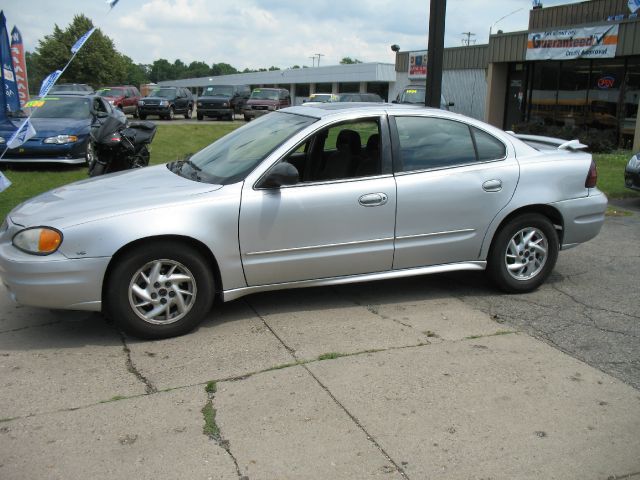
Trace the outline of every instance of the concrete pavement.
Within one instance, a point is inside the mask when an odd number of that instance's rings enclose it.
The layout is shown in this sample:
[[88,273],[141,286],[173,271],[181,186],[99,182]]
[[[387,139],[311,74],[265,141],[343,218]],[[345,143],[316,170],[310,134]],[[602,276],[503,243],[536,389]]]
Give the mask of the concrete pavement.
[[[194,333],[180,338],[146,343],[122,335],[99,315],[79,312],[55,312],[14,306],[0,290],[0,479],[109,479],[113,478],[168,479],[360,479],[375,478],[420,479],[595,479],[640,478],[640,391],[522,332],[520,327],[484,312],[466,298],[454,298],[447,277],[425,277],[397,281],[259,294],[223,306]],[[488,295],[499,295],[480,283]],[[568,267],[559,265],[559,275]]]

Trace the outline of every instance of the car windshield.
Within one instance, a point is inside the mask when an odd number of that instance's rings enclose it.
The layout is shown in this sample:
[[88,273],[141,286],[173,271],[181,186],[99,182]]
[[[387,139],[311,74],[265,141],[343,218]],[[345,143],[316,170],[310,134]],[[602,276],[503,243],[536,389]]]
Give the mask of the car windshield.
[[113,97],[122,96],[125,94],[124,89],[118,88],[104,88],[97,91],[97,95],[104,97]]
[[272,90],[255,89],[251,94],[250,98],[253,99],[259,99],[278,100],[278,91]]
[[60,84],[58,85],[54,85],[49,91],[49,93],[66,92],[85,92],[89,93],[92,92],[91,87],[86,85],[72,84]]
[[59,118],[82,119],[86,119],[91,117],[91,98],[67,97],[44,97],[46,98],[30,101],[25,106],[34,108],[32,118]]
[[315,94],[310,96],[310,101],[314,102],[318,102],[325,103],[331,102],[333,95],[329,94]]
[[176,174],[198,181],[215,184],[225,185],[240,181],[281,144],[306,127],[313,123],[318,119],[300,115],[277,112],[273,112],[255,120],[221,138],[207,147],[195,154],[187,160],[170,163],[167,167]]
[[203,91],[202,96],[222,95],[230,97],[233,95],[233,86],[223,86],[217,85],[215,86],[210,86],[206,87]]
[[408,88],[403,91],[400,101],[400,103],[412,103],[425,104],[425,89],[417,88]]
[[159,89],[154,89],[150,94],[149,96],[154,97],[170,98],[174,98],[176,95],[176,89],[174,88],[157,88]]

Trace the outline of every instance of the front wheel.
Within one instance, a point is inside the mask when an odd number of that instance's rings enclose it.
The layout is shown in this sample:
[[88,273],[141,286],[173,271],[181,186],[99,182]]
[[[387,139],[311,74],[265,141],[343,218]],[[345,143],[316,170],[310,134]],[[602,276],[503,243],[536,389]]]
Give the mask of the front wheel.
[[202,121],[204,119],[204,115],[200,113],[197,113],[197,119],[198,121]]
[[88,176],[93,177],[98,176],[104,174],[106,169],[106,165],[103,164],[96,161],[89,167]]
[[133,112],[133,117],[136,119],[138,119],[140,115],[139,114],[139,110],[137,106],[136,106]]
[[147,116],[146,114],[140,113],[139,112],[139,116],[140,120],[146,120]]
[[122,329],[135,336],[150,339],[166,338],[185,334],[194,329],[209,311],[213,302],[215,287],[212,273],[205,258],[193,249],[186,247],[177,249],[174,245],[167,243],[156,243],[132,250],[117,260],[108,277],[105,297],[106,311]]
[[187,120],[192,118],[193,108],[191,107],[190,106],[184,114],[184,118],[187,119]]
[[91,167],[95,162],[96,164],[97,157],[96,150],[95,152],[95,147],[90,137],[87,143],[85,155],[85,162],[91,169]]
[[175,112],[173,107],[170,107],[169,110],[167,117],[168,120],[174,120],[175,116]]
[[506,223],[495,236],[489,253],[487,270],[490,276],[500,289],[509,293],[526,293],[534,290],[542,284],[550,274],[556,263],[559,250],[559,243],[558,236],[553,225],[547,217],[539,214],[532,213],[518,216]]

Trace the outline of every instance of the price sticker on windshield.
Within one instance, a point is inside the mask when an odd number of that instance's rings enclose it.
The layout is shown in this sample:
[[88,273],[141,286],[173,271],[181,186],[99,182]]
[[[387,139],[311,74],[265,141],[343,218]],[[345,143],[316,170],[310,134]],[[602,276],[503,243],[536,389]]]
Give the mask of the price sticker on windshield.
[[407,92],[405,93],[417,93],[417,90],[415,89],[410,89],[405,91]]
[[43,106],[45,102],[44,100],[34,100],[27,102],[25,105],[25,107],[30,107],[37,108]]

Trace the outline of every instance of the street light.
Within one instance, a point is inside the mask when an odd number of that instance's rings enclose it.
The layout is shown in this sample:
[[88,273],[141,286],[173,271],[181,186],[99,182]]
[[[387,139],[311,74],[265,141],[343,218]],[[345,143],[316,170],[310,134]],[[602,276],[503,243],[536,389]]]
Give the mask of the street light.
[[524,7],[522,7],[502,17],[497,20],[490,26],[489,37],[491,36],[493,27],[498,23],[504,19],[524,9]]

